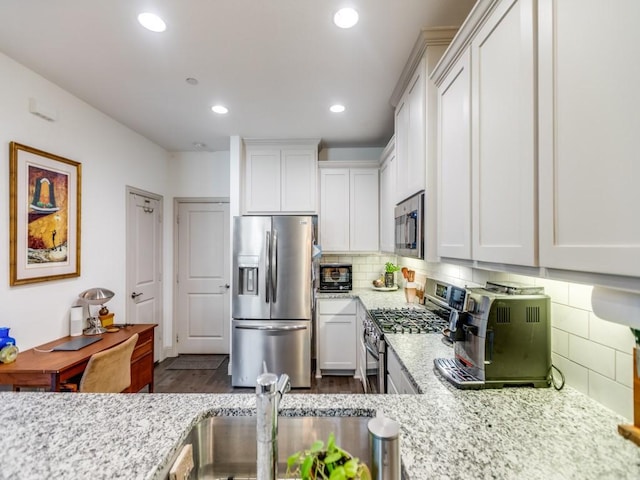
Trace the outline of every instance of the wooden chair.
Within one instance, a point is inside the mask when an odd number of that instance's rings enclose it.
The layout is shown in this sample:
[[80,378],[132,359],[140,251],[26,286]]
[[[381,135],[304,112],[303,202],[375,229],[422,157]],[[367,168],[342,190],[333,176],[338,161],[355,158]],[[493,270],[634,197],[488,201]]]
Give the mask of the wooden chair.
[[92,355],[82,376],[78,390],[80,392],[103,393],[120,393],[129,387],[131,383],[131,360],[132,354],[138,339],[138,334],[136,333],[124,342],[109,349]]

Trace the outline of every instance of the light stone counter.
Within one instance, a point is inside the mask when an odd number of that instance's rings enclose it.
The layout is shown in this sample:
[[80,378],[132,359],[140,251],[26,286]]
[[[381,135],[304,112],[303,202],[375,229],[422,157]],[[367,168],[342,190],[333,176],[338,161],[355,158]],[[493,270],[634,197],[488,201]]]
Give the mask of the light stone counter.
[[[640,449],[617,434],[617,423],[627,422],[588,397],[566,386],[561,392],[553,389],[513,388],[497,390],[468,391],[456,390],[433,372],[433,358],[451,355],[451,348],[443,343],[440,335],[414,335],[388,335],[389,344],[423,395],[322,395],[286,394],[281,404],[281,415],[373,415],[379,408],[401,424],[401,451],[404,476],[412,480],[443,479],[640,479]],[[251,395],[164,394],[115,395],[56,393],[7,393],[0,393],[0,421],[4,428],[3,456],[0,460],[0,479],[162,479],[188,430],[201,418],[212,415],[246,415],[255,413],[255,397]],[[368,308],[405,306],[402,293],[354,292]]]

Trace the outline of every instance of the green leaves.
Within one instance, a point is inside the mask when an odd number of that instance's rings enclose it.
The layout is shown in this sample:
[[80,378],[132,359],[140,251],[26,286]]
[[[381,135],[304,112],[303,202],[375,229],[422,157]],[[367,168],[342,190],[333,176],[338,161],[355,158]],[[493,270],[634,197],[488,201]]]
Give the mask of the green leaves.
[[396,265],[391,262],[386,262],[385,265],[385,269],[387,273],[392,273],[400,270],[400,267]]
[[352,458],[350,454],[335,444],[335,436],[332,432],[327,439],[326,450],[324,442],[320,440],[315,441],[308,450],[299,451],[288,457],[287,466],[287,477],[296,476],[304,480],[344,480],[355,479],[370,480],[370,476],[366,465],[360,463],[357,458]]

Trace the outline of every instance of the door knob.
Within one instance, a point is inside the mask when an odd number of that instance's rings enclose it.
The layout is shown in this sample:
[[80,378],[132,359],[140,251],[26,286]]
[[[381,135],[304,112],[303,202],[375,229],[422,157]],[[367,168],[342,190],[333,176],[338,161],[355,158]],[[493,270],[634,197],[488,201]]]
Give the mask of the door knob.
[[133,292],[131,295],[131,298],[134,299],[138,297],[139,296],[143,295],[143,293],[137,293]]
[[225,288],[228,289],[230,288],[230,285],[229,284],[225,284]]

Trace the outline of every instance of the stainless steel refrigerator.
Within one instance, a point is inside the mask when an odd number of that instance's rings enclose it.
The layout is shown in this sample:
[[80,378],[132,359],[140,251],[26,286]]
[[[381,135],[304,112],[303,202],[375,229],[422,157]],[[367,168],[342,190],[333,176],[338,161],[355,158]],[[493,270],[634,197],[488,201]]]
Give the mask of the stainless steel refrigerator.
[[314,216],[244,216],[234,217],[233,248],[232,351],[232,386],[253,387],[265,361],[269,372],[289,375],[292,387],[310,387],[311,375],[312,302],[313,298],[312,248],[314,243],[315,227]]

